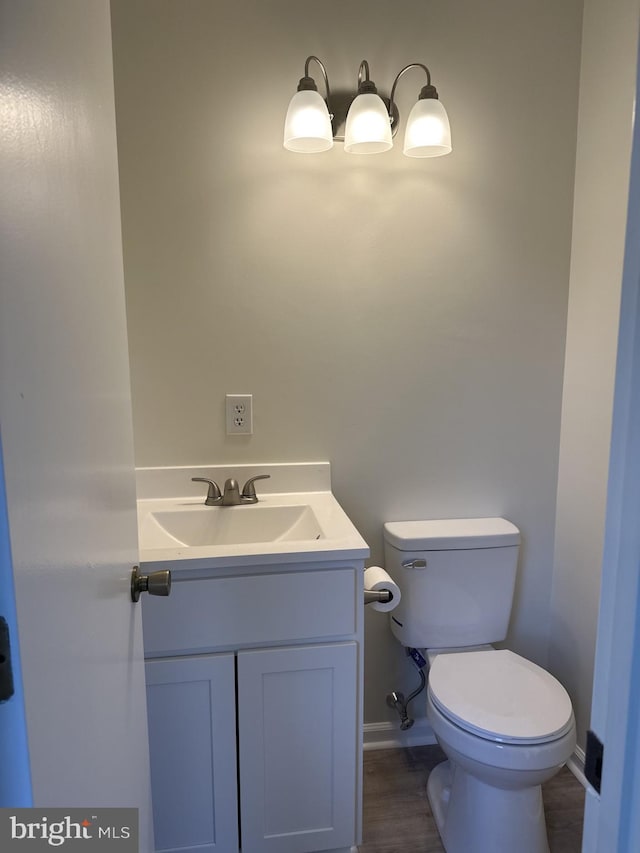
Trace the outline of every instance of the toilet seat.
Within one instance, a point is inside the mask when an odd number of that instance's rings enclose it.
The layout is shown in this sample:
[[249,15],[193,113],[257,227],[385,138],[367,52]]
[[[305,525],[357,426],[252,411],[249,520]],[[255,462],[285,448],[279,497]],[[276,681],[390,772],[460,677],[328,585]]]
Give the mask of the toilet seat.
[[504,743],[528,745],[555,740],[565,735],[574,724],[571,702],[566,690],[550,673],[511,651],[491,649],[487,651],[460,652],[437,655],[429,673],[429,694],[434,705],[442,714],[463,729],[484,739]]

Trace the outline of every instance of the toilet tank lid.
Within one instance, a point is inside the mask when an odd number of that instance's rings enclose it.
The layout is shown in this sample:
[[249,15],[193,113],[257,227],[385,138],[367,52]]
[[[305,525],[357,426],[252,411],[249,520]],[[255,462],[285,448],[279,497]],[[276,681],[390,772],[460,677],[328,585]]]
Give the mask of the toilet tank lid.
[[384,523],[384,536],[386,541],[398,549],[404,551],[425,551],[491,548],[512,546],[520,544],[520,533],[517,527],[504,518],[466,518],[464,519],[448,519],[390,522]]

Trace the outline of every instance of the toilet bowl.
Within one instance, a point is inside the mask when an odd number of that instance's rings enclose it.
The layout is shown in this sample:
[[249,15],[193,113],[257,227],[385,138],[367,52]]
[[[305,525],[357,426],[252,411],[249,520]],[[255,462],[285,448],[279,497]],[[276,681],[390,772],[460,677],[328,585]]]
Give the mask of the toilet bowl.
[[390,615],[391,631],[404,646],[426,649],[431,666],[428,677],[427,717],[447,759],[430,773],[426,791],[446,853],[549,853],[540,784],[554,776],[572,754],[576,740],[574,715],[568,693],[550,673],[515,653],[490,645],[506,638],[511,611],[521,536],[515,525],[501,518],[478,518],[385,523],[385,565],[402,592],[400,604]]
[[570,701],[564,689],[549,673],[527,660],[506,650],[491,650],[437,655],[430,672],[427,702],[427,716],[438,741],[449,760],[440,765],[430,774],[427,791],[433,814],[447,853],[549,853],[540,785],[554,776],[576,748],[575,723]]

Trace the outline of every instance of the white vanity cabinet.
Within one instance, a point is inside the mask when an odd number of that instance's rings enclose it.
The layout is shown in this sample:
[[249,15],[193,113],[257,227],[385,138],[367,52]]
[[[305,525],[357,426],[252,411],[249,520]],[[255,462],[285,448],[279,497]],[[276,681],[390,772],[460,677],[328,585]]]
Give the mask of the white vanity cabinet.
[[314,853],[318,851],[349,851],[359,842],[361,833],[363,561],[356,560],[346,564],[327,563],[173,572],[173,591],[168,599],[146,598],[143,607],[154,818],[157,852],[197,850],[203,853]]
[[356,715],[357,643],[246,651],[238,653],[238,703],[240,804],[243,853],[297,853],[347,847],[356,841],[356,810],[357,722]]
[[224,654],[152,660],[146,663],[147,696],[155,841],[157,850],[227,851],[238,851],[238,815],[235,779],[237,771],[235,701],[235,662],[233,654]]

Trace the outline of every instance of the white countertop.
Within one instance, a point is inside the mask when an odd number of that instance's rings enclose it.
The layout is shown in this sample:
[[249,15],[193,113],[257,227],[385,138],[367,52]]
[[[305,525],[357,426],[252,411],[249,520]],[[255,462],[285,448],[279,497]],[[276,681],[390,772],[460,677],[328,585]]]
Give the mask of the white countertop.
[[[146,570],[165,568],[169,562],[173,570],[283,564],[354,559],[362,560],[369,556],[369,548],[331,492],[329,463],[270,464],[263,465],[234,465],[137,469],[140,560]],[[205,477],[216,481],[222,490],[226,478],[235,477],[241,486],[250,476],[269,473],[272,479],[256,482],[259,503],[245,506],[204,506],[207,484],[190,482],[192,477]],[[258,520],[256,530],[267,529],[258,521],[271,517],[283,518],[290,516],[299,520],[280,534],[278,529],[268,534],[269,541],[246,541],[246,534],[241,536],[245,541],[225,541],[225,531],[238,527],[252,529],[253,521]],[[221,541],[213,544],[185,544],[174,529],[183,529],[184,514],[188,514],[188,525],[199,530],[209,527],[222,531]],[[260,516],[261,509],[270,515]]]

